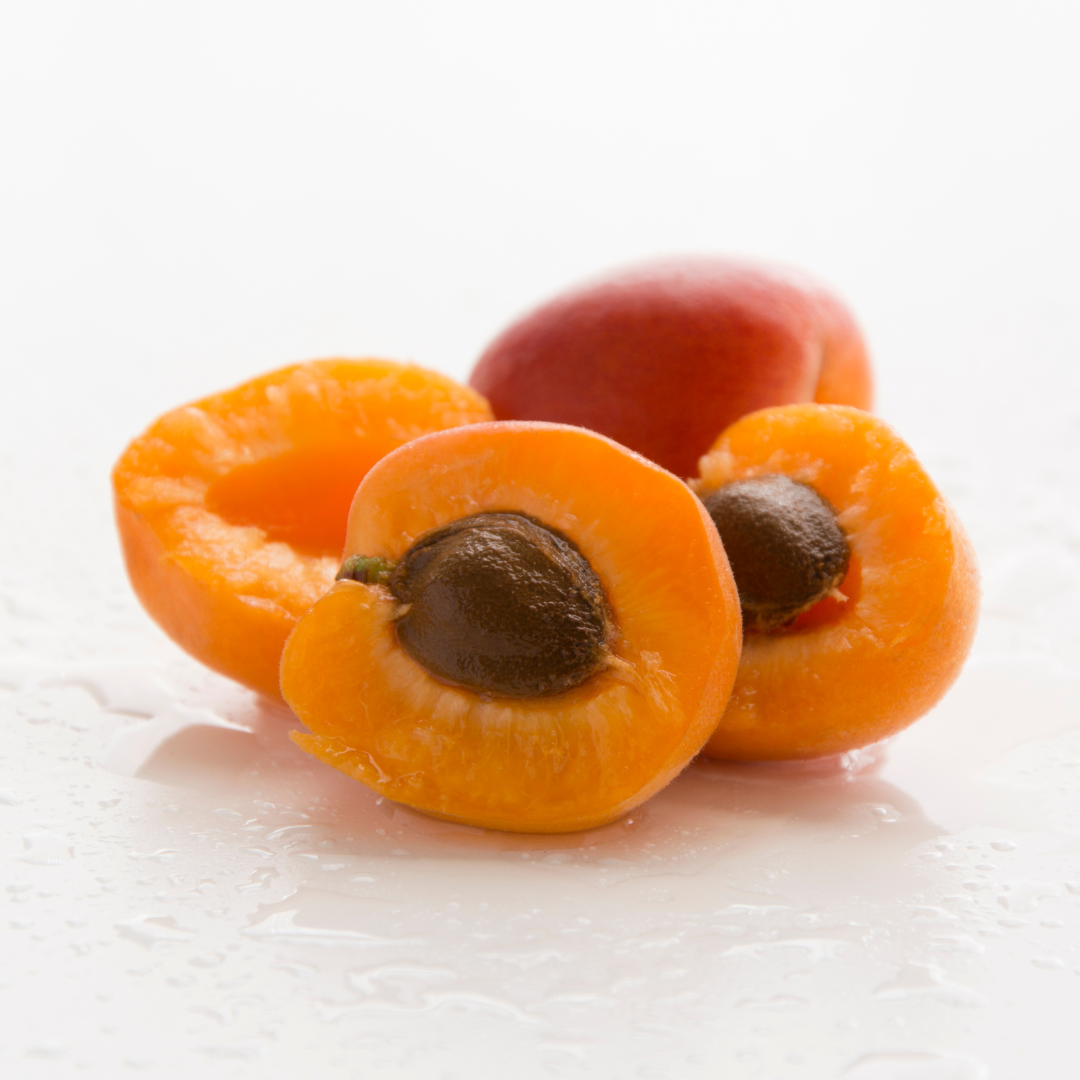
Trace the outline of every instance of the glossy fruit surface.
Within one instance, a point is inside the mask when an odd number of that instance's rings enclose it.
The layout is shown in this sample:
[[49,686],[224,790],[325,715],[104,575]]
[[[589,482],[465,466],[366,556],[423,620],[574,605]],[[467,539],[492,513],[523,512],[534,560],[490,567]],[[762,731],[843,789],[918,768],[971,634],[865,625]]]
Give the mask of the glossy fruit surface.
[[635,266],[562,294],[516,321],[488,346],[475,367],[469,383],[488,398],[497,418],[557,421],[600,431],[681,476],[693,476],[698,461],[722,431],[741,416],[767,406],[814,401],[870,408],[873,390],[869,359],[859,328],[843,303],[812,279],[787,271],[719,258],[685,258]]
[[855,408],[810,404],[769,409],[747,416],[728,429],[701,462],[701,479],[694,485],[703,497],[732,481],[780,474],[814,487],[837,511],[836,519],[850,544],[850,565],[838,591],[847,599],[827,598],[800,615],[789,627],[765,633],[747,632],[735,688],[721,721],[704,750],[711,757],[736,760],[772,760],[816,757],[848,751],[887,738],[923,715],[940,699],[959,673],[976,631],[980,591],[975,556],[960,522],[906,444],[882,421]]
[[278,669],[282,647],[297,618],[329,588],[340,563],[349,507],[358,483],[377,460],[411,438],[447,427],[488,420],[491,414],[480,395],[441,375],[412,366],[379,360],[324,360],[289,366],[167,413],[128,446],[113,471],[116,518],[129,575],[144,608],[177,643],[207,665],[269,696],[278,697]]
[[679,479],[598,434],[559,425],[510,422],[455,429],[416,440],[378,462],[358,489],[350,516],[346,555],[376,557],[398,564],[421,538],[472,515],[524,514],[572,543],[601,582],[614,626],[610,662],[579,685],[552,696],[517,697],[484,694],[438,679],[403,649],[394,626],[404,607],[388,586],[342,580],[299,621],[282,659],[282,695],[312,732],[293,735],[302,747],[388,797],[437,816],[492,828],[538,832],[579,830],[617,818],[666,784],[697,752],[719,719],[737,668],[742,630],[737,595],[720,542],[699,501]]

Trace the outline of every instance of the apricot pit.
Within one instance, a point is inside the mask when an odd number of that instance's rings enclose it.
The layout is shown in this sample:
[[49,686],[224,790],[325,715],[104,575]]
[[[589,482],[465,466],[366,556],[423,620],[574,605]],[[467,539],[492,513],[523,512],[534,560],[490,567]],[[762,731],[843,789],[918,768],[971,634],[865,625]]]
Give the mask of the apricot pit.
[[418,539],[395,566],[389,588],[406,607],[396,623],[397,637],[405,651],[433,675],[481,693],[519,697],[551,696],[580,685],[604,663],[612,631],[602,585],[587,561],[568,538],[523,514],[500,512],[473,515],[454,521]]
[[847,572],[851,552],[836,519],[836,511],[810,486],[782,475],[766,475],[728,483],[706,496],[704,502],[724,544],[739,593],[745,629],[767,631],[784,625],[834,591]]

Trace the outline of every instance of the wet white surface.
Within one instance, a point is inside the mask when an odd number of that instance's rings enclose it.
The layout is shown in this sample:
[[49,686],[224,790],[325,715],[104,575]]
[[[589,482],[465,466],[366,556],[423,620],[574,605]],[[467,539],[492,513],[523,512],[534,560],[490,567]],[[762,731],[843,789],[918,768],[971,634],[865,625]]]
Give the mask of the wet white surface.
[[[1023,15],[964,4],[871,14],[861,5],[749,5],[721,14],[708,5],[545,7],[543,19],[474,2],[447,13],[423,4],[326,8],[309,17],[240,6],[171,12],[104,4],[91,18],[73,4],[6,18],[0,41],[5,100],[0,429],[0,937],[0,1070],[5,1076],[408,1077],[768,1078],[772,1080],[1003,1080],[1070,1077],[1080,984],[1080,327],[1077,17],[1069,6],[1029,5]],[[582,836],[521,838],[437,823],[380,799],[303,754],[286,739],[293,718],[186,659],[143,615],[125,582],[110,519],[107,471],[126,440],[160,411],[283,362],[333,353],[407,356],[459,376],[508,315],[572,278],[625,258],[686,249],[756,252],[821,270],[851,298],[867,329],[880,367],[881,411],[912,442],[968,522],[985,570],[986,605],[973,660],[941,707],[887,747],[804,768],[697,764],[629,819]]]
[[622,823],[574,837],[515,837],[436,823],[377,797],[303,755],[287,739],[289,715],[163,656],[129,668],[106,663],[5,666],[4,868],[7,909],[4,1008],[21,1021],[2,1037],[12,1060],[111,1072],[123,1065],[172,1074],[198,1067],[204,1075],[403,1075],[534,1075],[697,1076],[721,1067],[737,1076],[986,1077],[1001,1058],[1052,1075],[1077,1002],[1080,910],[1080,682],[1041,662],[974,663],[937,713],[886,748],[808,767],[695,764],[667,790]]

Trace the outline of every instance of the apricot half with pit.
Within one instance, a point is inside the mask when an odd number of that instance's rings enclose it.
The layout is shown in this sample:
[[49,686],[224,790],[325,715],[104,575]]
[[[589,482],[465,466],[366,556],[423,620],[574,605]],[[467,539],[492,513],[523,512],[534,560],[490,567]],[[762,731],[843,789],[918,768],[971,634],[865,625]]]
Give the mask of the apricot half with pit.
[[476,364],[469,383],[488,398],[498,419],[544,420],[584,426],[607,435],[683,477],[694,475],[698,459],[725,428],[743,415],[768,406],[814,401],[870,408],[872,381],[867,349],[853,316],[841,301],[813,279],[784,270],[720,258],[683,258],[649,263],[617,272],[562,294],[516,321],[489,345]]
[[386,456],[366,474],[353,502],[340,581],[299,620],[282,655],[281,694],[311,731],[292,735],[303,748],[390,798],[438,817],[495,829],[559,833],[598,825],[622,815],[665,785],[696,754],[719,720],[736,673],[742,635],[737,593],[719,538],[701,503],[679,479],[612,441],[582,429],[550,424],[505,422],[453,429],[420,438]]
[[411,439],[440,429],[490,420],[490,410],[479,395],[444,376],[409,365],[380,360],[322,360],[290,366],[166,413],[127,447],[113,471],[116,518],[129,575],[144,608],[177,643],[208,666],[268,696],[277,697],[281,650],[297,619],[332,585],[344,544],[348,510],[357,485],[376,460]]
[[700,478],[694,485],[712,515],[731,560],[747,630],[734,691],[704,753],[721,759],[764,760],[809,758],[846,752],[891,736],[930,710],[956,678],[970,648],[978,621],[979,587],[975,555],[959,520],[907,445],[881,420],[851,407],[806,404],[766,409],[743,418],[725,431],[700,464]]

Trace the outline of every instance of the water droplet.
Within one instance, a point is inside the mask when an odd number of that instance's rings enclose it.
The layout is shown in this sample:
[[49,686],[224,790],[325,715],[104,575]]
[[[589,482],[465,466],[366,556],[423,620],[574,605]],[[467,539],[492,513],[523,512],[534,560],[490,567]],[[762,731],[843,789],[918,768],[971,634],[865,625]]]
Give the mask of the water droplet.
[[179,928],[172,917],[166,916],[143,915],[126,922],[116,924],[116,928],[122,935],[147,947],[152,947],[162,944],[191,941],[195,932]]
[[894,980],[880,986],[872,993],[875,999],[892,1001],[919,998],[930,998],[951,1005],[965,1007],[978,1007],[986,1004],[985,999],[968,988],[946,981],[943,969],[932,963],[910,963],[902,966]]
[[153,852],[148,853],[132,852],[127,853],[129,858],[136,861],[153,861],[163,865],[179,853],[177,849],[167,849],[159,849]]
[[1004,892],[997,897],[997,903],[1009,911],[1016,913],[1032,912],[1041,900],[1060,895],[1060,888],[1057,884],[1033,880],[1017,880],[1004,883]]
[[290,839],[303,832],[309,832],[315,827],[311,825],[289,825],[278,829],[267,835],[265,839],[269,842],[288,837]]
[[527,970],[552,961],[567,963],[576,960],[576,954],[563,950],[547,948],[535,949],[526,948],[518,950],[505,950],[495,951],[483,954],[487,958],[499,960],[517,966],[523,970]]
[[954,952],[963,952],[981,954],[986,951],[986,946],[979,942],[969,935],[961,934],[957,935],[944,935],[931,937],[930,944],[935,951]]
[[216,952],[195,957],[189,960],[189,965],[199,968],[210,969],[219,967],[225,960],[224,954]]
[[[492,1014],[498,1017],[512,1019],[522,1023],[533,1025],[543,1023],[538,1017],[529,1014],[506,1000],[480,993],[433,992],[424,995],[426,1010],[433,1013],[446,1012],[472,1014]],[[591,994],[590,999],[596,1000]]]
[[68,1055],[68,1048],[65,1044],[57,1043],[37,1043],[24,1051],[24,1056],[32,1059],[43,1060],[59,1060]]
[[850,943],[841,939],[823,938],[781,938],[776,940],[732,946],[720,955],[727,956],[748,956],[764,959],[777,950],[794,949],[805,952],[812,963],[833,958],[851,947]]
[[1064,968],[1065,964],[1061,958],[1056,956],[1044,956],[1040,957],[1033,957],[1031,963],[1036,967],[1045,970],[1055,970]]
[[283,902],[262,906],[249,925],[240,932],[255,938],[339,941],[365,947],[394,947],[423,945],[422,939],[390,937],[375,933],[368,928],[374,916],[369,901],[313,889],[301,888]]
[[659,930],[640,935],[630,940],[629,944],[634,945],[644,950],[653,950],[666,949],[679,944],[683,937],[680,933],[667,930]]
[[748,1009],[778,1011],[789,1011],[807,1006],[809,1002],[802,998],[791,996],[779,995],[766,1000],[746,999],[736,1002],[734,1009]]
[[23,854],[15,857],[20,861],[37,865],[58,865],[72,858],[72,849],[67,839],[50,832],[30,833],[23,837],[25,850]]
[[197,1048],[197,1052],[208,1057],[225,1060],[236,1060],[249,1061],[258,1059],[262,1056],[266,1048],[264,1044],[253,1041],[244,1041],[212,1046],[205,1046]]
[[860,1057],[840,1074],[842,1080],[988,1080],[989,1073],[985,1065],[973,1059],[949,1056],[931,1052],[904,1052],[898,1053],[872,1053]]
[[457,979],[457,975],[451,968],[426,966],[418,964],[391,964],[363,970],[356,970],[347,972],[347,983],[354,990],[367,996],[396,1002],[407,1007],[416,1007],[424,1004],[424,995],[434,987],[442,987]]

